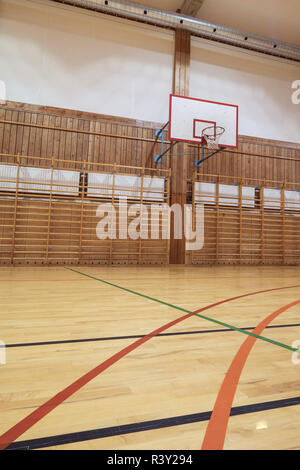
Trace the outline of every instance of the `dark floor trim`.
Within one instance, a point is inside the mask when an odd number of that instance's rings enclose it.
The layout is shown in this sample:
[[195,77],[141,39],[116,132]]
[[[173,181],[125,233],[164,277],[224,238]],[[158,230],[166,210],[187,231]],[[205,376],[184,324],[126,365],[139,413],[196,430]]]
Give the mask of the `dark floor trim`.
[[[9,445],[5,450],[31,450],[74,443],[133,433],[153,430],[205,421],[209,421],[212,411],[169,418],[155,420],[97,429],[75,433],[66,434],[22,441],[15,442]],[[300,405],[300,397],[285,399],[242,406],[234,407],[231,410],[230,416],[234,416],[271,410],[286,407]]]
[[[41,342],[19,343],[6,344],[5,347],[7,348],[30,347],[35,346],[39,346],[56,345],[63,344],[82,343],[87,342],[110,341],[116,340],[135,339],[144,337],[147,335],[129,335],[127,336],[99,337],[99,338],[76,339],[72,340],[57,340]],[[235,331],[232,329],[226,328],[224,329],[202,330],[182,332],[166,333],[162,333],[157,335],[157,337],[187,335],[200,334],[219,333],[224,332]],[[266,329],[277,328],[295,327],[299,327],[300,324],[285,324],[281,325],[271,325],[266,327]],[[256,327],[245,327],[244,330],[251,330]]]

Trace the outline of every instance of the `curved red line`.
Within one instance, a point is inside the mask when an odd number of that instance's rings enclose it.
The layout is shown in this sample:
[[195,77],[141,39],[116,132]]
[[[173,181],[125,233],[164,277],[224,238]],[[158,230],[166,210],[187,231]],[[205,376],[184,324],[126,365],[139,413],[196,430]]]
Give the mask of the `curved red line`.
[[[234,397],[243,368],[250,353],[252,348],[256,342],[257,338],[249,336],[244,342],[236,354],[226,374],[218,394],[206,431],[202,446],[202,450],[222,450],[223,448],[231,409]],[[259,335],[272,320],[285,311],[294,306],[300,303],[299,299],[277,310],[265,318],[253,331],[253,333]]]
[[155,336],[182,321],[196,314],[225,303],[245,297],[273,291],[300,287],[300,285],[289,286],[258,291],[240,295],[211,304],[178,318],[175,320],[166,324],[150,333],[146,336],[139,339],[112,356],[108,359],[84,375],[54,396],[0,436],[0,450],[4,450],[7,446],[13,442],[30,428],[63,402],[94,378],[131,352]]

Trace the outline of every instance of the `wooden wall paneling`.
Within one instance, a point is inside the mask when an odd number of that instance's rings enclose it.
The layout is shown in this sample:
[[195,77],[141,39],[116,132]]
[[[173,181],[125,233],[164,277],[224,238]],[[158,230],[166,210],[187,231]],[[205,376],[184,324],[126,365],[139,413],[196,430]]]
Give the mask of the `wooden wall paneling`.
[[41,135],[41,139],[40,156],[42,156],[47,157],[48,155],[47,144],[48,146],[48,135],[49,131],[47,128],[48,125],[49,127],[49,115],[44,114],[43,117],[43,121],[42,126],[44,126],[46,127],[42,129]]
[[[287,162],[286,160],[285,165],[285,176],[284,181],[289,181],[294,183],[299,182],[298,176],[300,173],[300,168],[299,163],[300,165],[300,159],[298,164],[296,161]],[[294,151],[290,152],[288,149],[284,149],[284,156],[288,157],[290,153],[290,155],[294,158],[298,158],[296,156],[296,152]]]
[[[69,160],[75,161],[76,157],[75,158],[76,140],[76,134],[70,131],[75,127],[74,120],[74,118],[68,117],[67,122],[67,129],[71,130],[66,132],[66,141],[65,152],[65,156],[64,160],[66,160],[71,161]],[[72,167],[72,165],[69,166]]]
[[[136,140],[134,152],[135,156],[135,165],[138,166],[146,167],[152,166],[154,156],[154,152],[152,156],[152,154],[155,144],[151,142],[149,146],[145,146],[142,141],[138,140]],[[137,126],[137,127],[133,129],[134,133],[134,135],[137,139],[143,136],[143,129],[141,126]]]
[[[134,140],[126,139],[114,139],[118,148],[119,156],[118,158],[122,165],[126,165],[126,163],[130,157],[129,156],[131,153],[132,157],[132,161],[134,161],[134,157],[135,155],[133,152],[133,146]],[[133,137],[132,134],[132,127],[130,126],[120,126],[121,128],[122,135],[129,137]],[[117,128],[115,133],[119,134],[119,129]],[[128,171],[131,172],[131,170]]]
[[[12,154],[16,154],[16,150],[17,134],[17,125],[11,125],[11,132],[9,146],[9,151],[8,153]],[[17,121],[18,119],[18,112],[14,110],[13,112],[12,110],[12,121]],[[0,132],[1,134],[1,130]]]
[[[92,161],[94,162],[101,161],[102,148],[104,145],[104,140],[102,137],[101,140],[99,135],[95,135],[97,136],[94,136],[94,146],[93,157]],[[98,120],[95,125],[95,130],[96,132],[100,132],[101,130],[101,124]]]
[[[273,162],[270,158],[269,160],[269,174],[267,177],[269,180],[278,181],[277,178],[277,160],[274,159]],[[274,155],[276,151],[276,147],[268,145],[266,148],[266,155],[270,156],[274,156]]]
[[[80,123],[80,119],[74,119],[73,117],[73,124],[72,128],[75,132],[72,133],[71,155],[71,160],[77,161],[78,160],[83,159],[83,155],[81,158],[82,144],[82,134],[75,131],[79,130]],[[71,167],[75,168],[75,164]]]
[[[28,138],[28,142],[27,155],[31,155],[34,156],[35,154],[35,147],[36,129],[37,131],[36,127],[29,127],[28,130],[29,131]],[[37,123],[37,114],[35,113],[30,113],[30,123],[35,124]],[[29,165],[33,165],[33,161],[32,159],[28,159],[28,163]]]
[[[137,139],[139,134],[139,130],[141,130],[141,137],[148,138],[148,129],[144,129],[137,126],[126,126],[126,135],[135,139],[136,140],[125,140],[124,145],[125,143],[127,151],[124,153],[123,164],[125,164],[129,161],[131,161],[131,165],[142,167],[145,167],[144,158],[144,154],[146,151],[148,146],[148,142],[138,141]],[[133,169],[129,171],[135,173]]]
[[[22,142],[22,145],[21,154],[25,155],[29,155],[28,153],[30,134],[30,127],[28,126],[24,126]],[[26,123],[30,123],[31,121],[31,112],[26,111],[24,115],[24,122]]]
[[[287,160],[283,161],[283,176],[282,180],[285,181],[294,181],[294,176],[293,174],[293,179],[289,179],[287,172],[289,167],[287,164]],[[282,155],[284,158],[288,158],[288,154],[287,149],[282,149]],[[295,154],[292,150],[290,153],[293,159],[295,159]],[[293,164],[294,166],[294,161]]]
[[[284,161],[282,161],[282,162],[277,159],[274,159],[274,175],[273,179],[276,181],[284,181]],[[273,147],[273,151],[272,153],[274,157],[274,155],[277,149]]]
[[[125,165],[128,160],[128,156],[132,151],[132,147],[134,140],[126,139],[118,139],[110,138],[111,144],[111,154],[107,156],[107,162],[114,162],[121,165]],[[124,126],[117,124],[113,124],[111,129],[111,133],[115,135],[129,136],[132,137],[132,130],[130,127]],[[125,173],[129,171],[128,169],[124,169]]]
[[[110,138],[106,137],[104,137],[104,146],[100,155],[99,154],[100,159],[99,161],[107,162],[110,154],[110,146],[111,142]],[[104,127],[105,131],[105,133],[111,133],[111,126],[109,123],[105,123]],[[114,160],[111,160],[111,163],[114,163]]]
[[[46,156],[49,158],[51,158],[55,156],[54,153],[54,145],[55,131],[51,129],[50,129],[47,136],[47,145]],[[49,127],[55,127],[56,116],[54,114],[53,116],[49,116]],[[74,158],[72,154],[71,157],[72,160]]]
[[[71,150],[72,140],[73,136],[71,132],[66,132],[65,135],[64,149],[65,149],[63,157],[63,160],[68,160],[72,159]],[[66,127],[69,129],[73,128],[72,127],[72,118],[70,118],[68,117],[66,121]]]
[[[88,161],[89,149],[89,141],[93,136],[89,134],[85,133],[87,134],[83,134],[83,140],[82,153],[83,154],[79,155],[79,160],[81,160]],[[83,121],[83,130],[86,132],[90,132],[91,122],[85,119]]]
[[[109,150],[107,154],[105,156],[105,163],[109,163],[116,162],[120,164],[122,164],[122,158],[120,154],[119,155],[117,160],[116,150],[117,140],[111,137],[108,137],[109,145]],[[109,134],[116,135],[118,127],[120,127],[118,125],[114,123],[110,123],[110,125]],[[123,130],[120,126],[121,136]]]
[[147,166],[147,154],[144,153],[142,148],[141,141],[138,140],[138,138],[140,135],[141,130],[140,126],[135,126],[137,127],[132,126],[130,130],[130,136],[135,138],[136,140],[134,141],[130,141],[129,153],[127,159],[128,162],[130,153],[133,157],[133,165],[138,166],[138,162],[140,161],[140,166],[145,167]]
[[[11,126],[10,124],[6,124],[4,125],[3,140],[3,153],[9,153],[10,141],[11,130]],[[10,121],[12,116],[12,112],[11,110],[7,110],[5,114],[5,120]]]
[[[101,137],[98,135],[94,137],[96,138],[95,145],[95,150],[93,160],[93,162],[100,162],[104,160],[105,148],[105,138]],[[98,121],[97,122],[96,127],[96,131],[99,132],[103,132],[104,127],[105,129],[105,124]]]
[[[126,165],[129,159],[131,159],[131,165],[133,165],[136,158],[136,151],[135,146],[136,142],[134,133],[134,129],[130,126],[116,125],[115,127],[114,134],[117,135],[121,134],[121,135],[134,138],[132,139],[126,139],[112,138],[115,144],[116,159],[121,165]],[[122,151],[123,144],[125,148],[125,151]]]
[[[11,127],[13,127],[9,124],[5,124],[4,126],[3,141],[3,145],[4,153],[9,153],[10,151],[10,146],[11,134],[12,130]],[[12,116],[12,112],[11,110],[7,110],[5,114],[5,120],[10,121],[11,121]]]
[[[153,142],[146,148],[141,152],[142,156],[142,166],[149,168],[151,165],[155,168],[159,167],[157,166],[159,165],[154,163],[154,156],[156,155],[160,155],[161,151],[161,145],[160,140],[156,137],[155,136],[155,141]],[[166,150],[165,143],[164,145],[164,150]],[[140,131],[142,129],[139,129],[139,133]]]
[[[300,165],[300,160],[299,155],[295,158],[299,161],[287,161],[286,164],[287,168],[286,169],[286,177],[285,181],[290,181],[294,183],[299,183]],[[290,153],[288,156],[290,157]]]
[[[264,165],[265,167],[264,162],[261,158],[254,156],[256,157],[250,157],[250,167],[252,171],[249,175],[250,176],[254,178],[259,174],[263,174],[261,173],[265,171]],[[254,154],[258,154],[260,153],[260,149],[258,145],[256,143],[252,143],[250,147],[251,151],[249,153],[253,152]]]
[[[120,141],[124,139],[116,139],[112,137],[107,137],[109,144],[109,150],[105,156],[105,163],[115,163],[123,165],[123,162],[126,161],[126,156],[122,154],[121,155],[120,146]],[[110,126],[109,133],[113,135],[119,134],[122,135],[126,135],[126,129],[123,129],[123,126],[119,126],[119,125],[115,123],[111,123]],[[113,167],[111,167],[110,170],[111,172]],[[127,146],[126,148],[126,153],[127,151]]]
[[[105,157],[105,162],[107,163],[116,162],[120,164],[124,164],[121,162],[123,161],[120,152],[117,153],[117,149],[119,146],[119,139],[110,138],[109,136],[109,144],[110,144],[109,148],[110,148],[108,153]],[[123,130],[123,128],[114,123],[111,123],[109,133],[115,135],[118,133],[118,129],[120,131],[122,136]]]
[[[240,148],[249,150],[256,151],[257,155],[261,154],[261,157],[254,155],[249,156],[247,155],[243,155],[243,163],[247,157],[250,166],[250,170],[244,171],[244,174],[250,175],[254,177],[270,175],[270,170],[275,173],[271,175],[273,179],[280,174],[280,179],[287,175],[286,168],[287,164],[289,167],[292,165],[299,169],[299,164],[296,162],[293,163],[293,157],[297,156],[296,150],[289,147],[270,145],[261,145],[261,138],[258,143],[251,141],[248,146],[246,141],[241,143]],[[229,176],[232,171],[236,173],[231,176],[243,176],[239,174],[239,159],[238,161],[239,151],[234,155],[232,151],[227,151],[223,154],[217,155],[207,162],[204,166],[206,168],[205,172],[213,172]],[[74,124],[74,133],[72,137],[75,144],[77,139],[74,141],[74,137],[79,135],[83,136],[83,141],[86,143],[91,136],[83,133],[86,132],[93,132],[90,127],[87,131],[88,120],[81,120],[84,129],[76,129]],[[51,129],[42,129],[42,133],[49,132],[55,132],[55,139],[58,134],[62,136],[59,138],[60,146],[64,135],[66,140],[67,131],[61,130],[60,132],[57,127],[55,130]],[[32,129],[30,127],[30,122],[22,129],[28,128],[31,130],[29,134],[36,133],[40,130],[41,123],[37,123],[34,128],[34,122],[32,125]],[[273,155],[274,161],[271,155],[280,152],[282,153],[281,157],[286,158],[286,151],[292,152],[293,149],[293,153],[290,153],[290,162],[286,162],[283,158],[280,162],[278,155]],[[191,174],[193,167],[193,158],[189,159],[188,174]],[[55,149],[57,144],[53,143],[55,153],[48,151],[46,156],[52,156],[57,154]],[[292,169],[290,172],[290,181],[295,178],[296,172]],[[80,153],[85,153],[84,149],[76,151],[76,158],[81,158]],[[270,158],[266,159],[263,153],[263,149],[267,149]],[[148,139],[152,137],[152,142],[154,131],[149,129]],[[60,147],[58,153],[61,159],[65,158],[61,151],[60,152]],[[135,159],[137,157],[136,152],[132,152]],[[31,137],[29,144],[31,149],[32,144]],[[34,150],[33,154],[37,155],[39,153]],[[164,159],[163,165],[168,160]],[[266,172],[262,171],[265,166]],[[61,126],[63,126],[63,122],[61,120]],[[15,126],[17,124],[11,124],[11,126]],[[125,158],[130,158],[128,154]],[[56,118],[56,127],[58,122]],[[134,132],[132,136],[134,140]],[[272,166],[268,165],[268,161]],[[42,140],[45,140],[43,135]],[[133,130],[134,127],[130,126]],[[114,137],[108,137],[111,139]],[[20,152],[24,154],[24,151]],[[73,118],[71,119],[75,122]],[[274,164],[277,163],[277,166]]]
[[[154,158],[154,154],[148,160],[147,156],[151,154],[152,147],[153,149],[154,147],[154,143],[145,142],[141,142],[140,146],[138,141],[136,147],[135,145],[136,159],[136,165],[141,166],[146,168],[150,168],[154,166],[153,162]],[[140,134],[142,137],[151,138],[151,132],[148,128],[145,133],[145,130],[141,128],[139,128]],[[160,166],[163,166],[164,162],[161,163]]]
[[[89,137],[88,135],[88,139],[87,158],[87,162],[93,162],[94,160],[95,145],[96,141],[96,136],[94,135],[90,135]],[[89,130],[92,132],[96,132],[96,127],[97,123],[94,121],[90,121],[89,126]]]
[[[120,155],[118,159],[122,165],[126,165],[130,161],[132,165],[139,166],[143,166],[142,158],[143,148],[145,147],[145,143],[141,141],[141,148],[140,152],[137,146],[137,141],[133,139],[117,139],[120,150]],[[126,135],[127,137],[136,138],[139,129],[132,126],[122,126],[122,135]],[[147,137],[146,132],[143,128],[142,131],[142,137]],[[134,171],[127,169],[130,173]]]
[[[41,150],[43,134],[43,129],[39,128],[37,128],[36,131],[35,143],[34,148],[34,156],[40,157],[41,155],[42,157]],[[37,114],[37,124],[40,126],[42,126],[44,121],[44,116],[41,114]],[[63,155],[63,150],[62,152],[60,148],[59,155]]]
[[[115,139],[118,145],[119,151],[119,156],[118,160],[120,161],[122,165],[126,166],[130,160],[130,166],[137,166],[141,167],[143,165],[141,152],[138,152],[138,127],[132,126],[127,126],[123,125],[118,127],[122,130],[122,135],[128,138],[120,139]],[[130,173],[134,172],[132,168],[127,168],[126,172]],[[119,130],[117,128],[117,134],[120,134]]]
[[[162,161],[159,165],[155,165],[158,170],[160,168],[165,169],[169,168],[168,163],[168,159],[169,155],[167,154],[163,157],[162,156]],[[153,143],[147,141],[145,146],[143,150],[143,155],[142,153],[141,157],[145,156],[149,154],[153,145]],[[151,129],[147,129],[147,138],[150,139],[155,140],[155,132]],[[154,159],[154,155],[153,155],[149,163],[148,168],[155,168]],[[158,151],[159,155],[161,151],[161,143],[160,141],[160,145],[156,147]],[[142,165],[143,157],[140,161],[141,166]],[[167,148],[164,143],[163,147],[167,149]]]
[[[128,160],[129,155],[131,151],[133,141],[128,139],[115,139],[117,146],[118,144],[119,151],[119,155],[118,159],[121,165],[125,165]],[[130,126],[118,126],[116,130],[116,134],[121,132],[121,135],[128,137],[132,137],[132,134]],[[125,171],[130,171],[129,169]]]
[[5,129],[6,113],[7,111],[5,107],[4,106],[0,106],[0,152],[3,153],[7,153],[5,152],[4,151],[4,137]]
[[[60,154],[59,151],[60,145],[60,141],[63,135],[63,133],[57,130],[53,131],[53,145],[51,153],[51,157],[58,158],[59,158]],[[54,127],[58,127],[57,128],[61,127],[62,121],[61,123],[62,119],[61,116],[55,116],[54,123]]]
[[[225,168],[224,175],[228,177],[228,176],[233,174],[234,175],[236,173],[232,173],[231,170],[230,162],[231,158],[231,154],[228,152],[224,160],[223,164]],[[228,178],[227,180],[230,185]]]
[[241,171],[239,176],[242,178],[245,177],[245,160],[244,156],[240,151],[239,156],[239,157],[241,164]]

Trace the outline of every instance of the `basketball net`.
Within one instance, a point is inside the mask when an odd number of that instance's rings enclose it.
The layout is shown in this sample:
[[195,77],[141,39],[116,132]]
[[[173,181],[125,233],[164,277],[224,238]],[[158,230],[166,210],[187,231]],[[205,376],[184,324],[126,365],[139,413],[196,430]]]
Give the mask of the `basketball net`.
[[203,128],[202,134],[204,143],[206,143],[207,147],[211,149],[218,149],[219,147],[219,142],[221,137],[224,133],[226,129],[220,126],[210,126],[204,129]]

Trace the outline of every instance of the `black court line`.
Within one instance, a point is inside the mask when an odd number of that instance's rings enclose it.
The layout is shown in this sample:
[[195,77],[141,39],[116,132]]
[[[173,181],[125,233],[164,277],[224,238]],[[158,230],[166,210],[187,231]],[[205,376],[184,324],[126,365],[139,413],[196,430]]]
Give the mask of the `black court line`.
[[[105,341],[117,340],[132,339],[139,339],[148,335],[129,335],[127,336],[101,337],[97,338],[78,339],[70,340],[64,340],[50,341],[40,342],[22,343],[6,344],[5,347],[10,348],[38,346],[51,345],[67,344],[78,343],[90,342]],[[200,334],[215,333],[235,331],[235,330],[227,328],[225,329],[202,330],[194,331],[180,332],[166,333],[162,333],[155,336],[157,337],[172,336],[187,335]],[[270,325],[265,328],[267,329],[278,328],[295,327],[299,327],[300,324],[284,324],[280,325]],[[244,330],[252,330],[256,327],[245,327]]]
[[[30,450],[73,443],[86,441],[127,434],[147,431],[188,424],[196,423],[209,420],[213,411],[204,412],[174,417],[130,424],[97,429],[79,432],[34,439],[15,442],[9,445],[5,450]],[[271,410],[286,407],[300,405],[300,397],[291,398],[236,407],[231,408],[230,416],[234,416]]]

